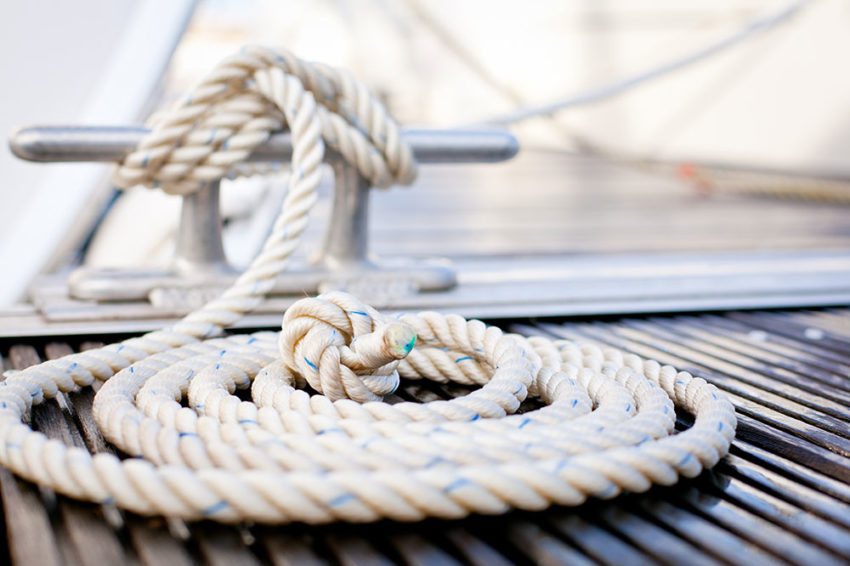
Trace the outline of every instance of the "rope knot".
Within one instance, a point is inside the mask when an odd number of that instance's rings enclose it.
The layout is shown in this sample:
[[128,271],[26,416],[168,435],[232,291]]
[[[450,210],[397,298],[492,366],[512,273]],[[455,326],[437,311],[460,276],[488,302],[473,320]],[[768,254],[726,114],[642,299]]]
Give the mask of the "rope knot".
[[387,322],[377,311],[348,294],[341,292],[328,292],[317,297],[299,300],[285,312],[279,343],[281,357],[285,365],[301,380],[333,401],[348,398],[359,402],[376,401],[395,390],[400,382],[397,368],[399,361],[407,356],[415,345],[416,335],[412,328],[400,322]]

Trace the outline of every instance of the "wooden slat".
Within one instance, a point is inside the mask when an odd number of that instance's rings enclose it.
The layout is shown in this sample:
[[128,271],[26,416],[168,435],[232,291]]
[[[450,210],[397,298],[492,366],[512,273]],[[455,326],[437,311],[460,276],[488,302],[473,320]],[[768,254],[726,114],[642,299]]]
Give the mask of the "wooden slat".
[[844,363],[840,356],[809,342],[791,339],[777,334],[759,330],[735,321],[727,316],[703,315],[699,317],[680,317],[684,322],[692,322],[728,339],[727,344],[750,345],[756,351],[773,365],[810,376],[831,386],[844,390],[850,391],[850,380],[845,379],[850,373],[850,365]]
[[34,564],[49,566],[58,566],[63,564],[47,511],[35,487],[16,478],[6,468],[0,468],[0,492],[2,496],[6,525],[7,543],[12,563],[21,565]]
[[774,332],[779,335],[810,343],[819,347],[829,349],[845,358],[850,357],[850,343],[841,336],[821,328],[814,327],[798,321],[794,317],[787,315],[778,317],[772,313],[766,312],[745,312],[737,313],[733,312],[728,314],[730,318],[752,326]]
[[519,522],[508,527],[507,540],[526,556],[532,563],[549,566],[583,566],[597,563],[579,550],[573,547],[559,537],[553,535],[534,524],[529,522]]
[[795,361],[788,360],[786,356],[775,355],[763,348],[748,345],[745,341],[724,336],[712,327],[704,328],[700,320],[680,321],[676,319],[663,320],[656,317],[649,322],[681,336],[683,341],[700,344],[701,350],[715,356],[719,356],[741,368],[769,377],[777,382],[789,384],[800,390],[813,394],[835,402],[837,404],[821,403],[820,408],[840,418],[850,419],[850,381],[844,376],[829,372],[822,371],[805,363],[803,359]]
[[353,535],[333,533],[324,538],[329,549],[333,552],[334,556],[341,566],[389,566],[395,564],[393,560],[380,550],[368,539]]
[[447,529],[444,533],[445,538],[452,543],[457,554],[462,555],[466,562],[474,566],[509,566],[511,563],[491,545],[476,536],[464,528],[457,527]]
[[191,566],[195,562],[181,540],[172,536],[162,519],[148,519],[136,517],[129,517],[126,521],[131,544],[141,563],[147,566]]
[[210,566],[258,566],[260,563],[257,558],[245,545],[240,535],[236,529],[230,526],[207,523],[203,523],[192,527],[193,535],[198,544],[203,561]]
[[814,515],[807,510],[785,502],[780,499],[759,490],[743,482],[734,480],[723,488],[723,497],[775,524],[789,532],[793,532],[830,551],[837,557],[850,556],[850,531]]
[[[808,421],[828,428],[834,431],[843,431],[850,437],[850,428],[845,420],[850,412],[850,408],[840,402],[830,400],[820,393],[810,393],[810,389],[818,389],[810,380],[806,381],[804,377],[772,370],[755,371],[748,366],[747,359],[727,350],[721,350],[710,344],[688,340],[686,335],[674,332],[665,327],[640,321],[634,322],[629,321],[622,327],[617,327],[617,332],[621,335],[646,342],[659,339],[663,340],[668,352],[676,354],[682,362],[678,367],[684,370],[713,376],[720,375],[751,385],[759,390],[757,397],[764,399],[764,392],[770,392],[784,399],[793,399],[798,403],[814,409],[808,412],[804,407],[794,411],[802,418],[808,417]],[[784,400],[778,400],[777,405],[786,407]]]
[[706,517],[716,524],[744,539],[748,540],[773,554],[775,558],[798,564],[838,565],[844,562],[814,544],[807,542],[766,520],[759,515],[746,510],[719,496],[701,493],[694,489],[686,489],[673,500],[686,504],[689,509]]
[[791,503],[797,507],[829,520],[847,529],[850,528],[850,510],[846,504],[818,491],[799,484],[777,473],[760,467],[732,454],[725,459],[722,465],[722,471],[743,479],[748,483],[757,487],[760,492],[768,493]]
[[757,445],[789,460],[806,466],[829,476],[850,483],[850,470],[847,465],[847,458],[828,449],[809,442],[802,442],[800,437],[774,427],[770,423],[766,423],[744,414],[738,414],[738,428],[736,434],[738,439]]
[[[36,489],[33,485],[16,478],[7,469],[0,467],[0,494],[3,504],[3,516],[7,535],[6,544],[11,561],[16,564],[43,564],[47,566],[58,565],[62,563],[48,513]],[[0,375],[7,369],[11,369],[11,364],[7,364],[0,356]]]
[[[125,523],[124,516],[112,505],[101,509],[113,529],[126,527],[130,543],[142,564],[147,566],[186,565],[193,563],[191,557],[181,540],[172,536],[165,522],[157,519],[149,520],[133,517]],[[68,395],[76,424],[88,450],[93,453],[101,452],[118,453],[103,437],[93,419],[92,408],[95,392],[91,387]],[[66,344],[51,343],[44,348],[50,359],[71,353],[72,349]],[[102,346],[102,343],[84,343],[80,349],[82,351]]]
[[638,503],[647,513],[677,536],[687,540],[699,548],[701,552],[714,556],[731,564],[747,564],[751,566],[775,564],[778,560],[751,542],[726,529],[707,518],[660,498],[645,498]]
[[580,549],[586,554],[602,564],[613,566],[625,564],[633,564],[637,566],[649,565],[656,562],[650,557],[613,534],[609,531],[586,520],[577,514],[569,513],[560,513],[547,517],[547,521],[558,533],[561,537]]
[[757,446],[737,437],[731,448],[731,453],[740,456],[748,461],[756,463],[761,470],[776,472],[782,477],[790,478],[797,485],[805,486],[827,495],[839,502],[850,504],[850,482],[839,481],[818,472],[813,468],[784,457],[768,447]]
[[[95,506],[75,504],[60,496],[57,506],[62,519],[62,527],[71,546],[65,553],[73,552],[77,563],[83,566],[101,566],[105,564],[119,564],[127,562],[120,540]],[[67,444],[81,447],[85,446],[81,436],[76,428],[68,425],[70,420],[55,401],[49,400],[34,408],[33,413],[33,423],[36,429],[54,438],[59,438]],[[28,367],[41,361],[35,348],[27,346],[15,346],[9,354],[16,369]],[[51,345],[47,350],[47,355],[52,358],[71,353],[71,349],[66,345]]]
[[389,539],[391,545],[407,564],[411,566],[460,566],[460,562],[444,550],[440,548],[418,533],[408,531],[397,534]]
[[688,564],[692,566],[715,566],[721,563],[709,555],[700,552],[686,540],[673,535],[663,528],[640,516],[615,506],[610,505],[604,507],[596,517],[610,530],[619,534],[628,540],[632,544],[657,560],[671,564]]
[[267,529],[265,533],[261,533],[258,538],[264,546],[265,551],[269,558],[270,562],[273,566],[328,566],[328,561],[315,552],[305,536],[298,536],[285,533],[278,533],[273,529]]

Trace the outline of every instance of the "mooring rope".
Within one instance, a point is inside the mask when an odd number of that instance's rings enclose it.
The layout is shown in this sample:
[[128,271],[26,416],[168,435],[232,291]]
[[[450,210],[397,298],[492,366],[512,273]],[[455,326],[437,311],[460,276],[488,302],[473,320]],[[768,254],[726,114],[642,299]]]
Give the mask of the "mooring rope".
[[[293,137],[292,173],[283,209],[264,250],[223,295],[169,328],[8,374],[0,386],[0,463],[22,477],[77,499],[116,505],[133,512],[183,518],[267,523],[395,520],[412,521],[429,517],[458,518],[473,513],[500,513],[512,508],[538,510],[554,504],[579,505],[589,497],[608,498],[695,476],[727,454],[737,424],[732,405],[711,383],[657,362],[573,342],[507,334],[479,321],[427,312],[390,320],[350,295],[337,291],[301,300],[285,312],[281,333],[223,336],[222,330],[259,303],[294,251],[315,198],[325,141],[377,184],[410,183],[416,174],[411,151],[400,139],[398,128],[364,86],[346,73],[260,48],[250,48],[223,62],[188,98],[157,121],[156,128],[118,168],[118,184],[148,183],[178,194],[192,191],[226,174],[273,130],[286,126]],[[59,394],[91,385],[103,380],[92,410],[102,434],[131,458],[87,451],[44,436],[21,421],[32,407]],[[468,395],[443,402],[387,404],[380,399],[397,388],[400,377],[480,386]],[[694,426],[674,434],[676,408],[694,414]],[[530,396],[540,398],[543,408],[517,414],[520,404]],[[235,391],[251,387],[251,401],[243,401]]]

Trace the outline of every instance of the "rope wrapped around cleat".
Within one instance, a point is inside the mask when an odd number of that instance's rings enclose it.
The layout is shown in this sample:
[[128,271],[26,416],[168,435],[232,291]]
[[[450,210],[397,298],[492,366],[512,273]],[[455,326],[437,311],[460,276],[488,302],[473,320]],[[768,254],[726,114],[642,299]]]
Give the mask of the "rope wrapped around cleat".
[[[343,72],[260,48],[250,48],[223,62],[185,101],[160,118],[155,129],[118,169],[119,184],[152,183],[179,194],[226,174],[275,128],[288,127],[293,139],[292,175],[282,212],[260,255],[222,296],[168,328],[8,374],[0,386],[0,462],[20,476],[74,498],[115,505],[139,514],[264,523],[398,520],[413,521],[428,517],[459,518],[470,514],[582,504],[588,497],[608,498],[697,475],[727,454],[737,422],[729,400],[705,380],[636,356],[567,341],[512,335],[478,321],[428,312],[387,319],[349,294],[332,292],[299,301],[285,313],[281,333],[224,336],[222,330],[260,302],[294,251],[315,198],[326,142],[377,184],[410,183],[416,173],[411,152],[400,140],[398,128],[359,82]],[[69,447],[21,422],[33,404],[104,381],[94,400],[94,417],[103,435],[131,459]],[[384,403],[380,398],[396,389],[401,378],[434,380],[479,387],[463,397],[424,403]],[[674,434],[676,409],[695,415],[693,427]],[[538,396],[543,408],[518,414],[522,401]],[[249,388],[252,401],[243,401],[236,391]]]

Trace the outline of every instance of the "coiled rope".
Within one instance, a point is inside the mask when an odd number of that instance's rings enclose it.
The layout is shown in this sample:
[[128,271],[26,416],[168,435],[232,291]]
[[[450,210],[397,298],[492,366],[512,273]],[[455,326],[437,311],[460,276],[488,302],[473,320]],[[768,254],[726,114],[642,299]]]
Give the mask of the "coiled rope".
[[[223,62],[184,102],[158,121],[157,127],[123,163],[116,174],[121,184],[150,183],[180,194],[225,174],[272,130],[285,125],[292,133],[294,149],[289,190],[272,236],[246,272],[220,297],[169,328],[11,373],[0,385],[0,463],[25,478],[77,499],[117,505],[132,512],[185,518],[272,523],[394,520],[413,521],[427,517],[458,518],[473,513],[500,513],[512,508],[532,510],[647,490],[654,483],[668,485],[713,465],[727,453],[737,423],[731,403],[711,384],[665,365],[589,345],[512,335],[478,321],[428,312],[389,320],[351,296],[337,291],[299,301],[285,313],[282,332],[223,337],[222,330],[258,303],[295,248],[316,194],[325,141],[377,184],[412,181],[415,171],[410,151],[401,141],[396,126],[361,84],[343,72],[259,48],[250,48]],[[31,430],[22,420],[33,404],[105,380],[94,401],[94,416],[104,436],[132,458],[123,460],[109,453],[91,454]],[[379,400],[398,386],[400,377],[481,386],[468,395],[447,401],[387,404]],[[693,427],[674,435],[675,408],[694,414]],[[538,396],[546,406],[528,413],[514,414],[528,396]],[[250,387],[252,402],[242,401],[234,392]]]

